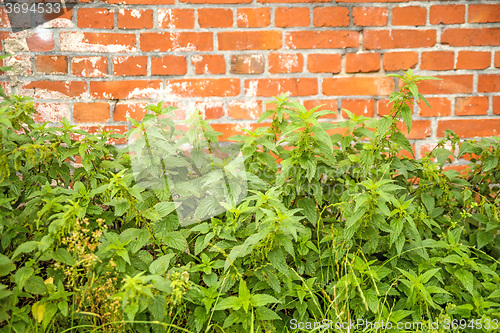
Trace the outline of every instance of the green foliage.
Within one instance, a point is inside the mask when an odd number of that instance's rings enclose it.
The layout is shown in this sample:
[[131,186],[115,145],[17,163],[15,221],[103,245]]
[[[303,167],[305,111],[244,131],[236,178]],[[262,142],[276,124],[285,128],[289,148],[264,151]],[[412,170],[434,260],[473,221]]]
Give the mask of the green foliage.
[[[89,134],[64,121],[58,126],[33,122],[33,103],[20,96],[5,97],[0,106],[0,332],[97,332],[287,332],[291,322],[346,321],[360,319],[373,322],[426,321],[461,319],[494,320],[500,316],[500,280],[499,275],[500,231],[500,138],[462,141],[450,130],[429,155],[417,160],[404,156],[403,149],[413,154],[410,142],[398,126],[402,121],[409,132],[412,120],[408,103],[425,98],[418,91],[417,82],[426,79],[409,71],[398,77],[402,87],[391,95],[391,114],[376,120],[348,113],[349,119],[334,125],[320,118],[330,111],[307,110],[303,105],[284,96],[275,99],[276,108],[265,112],[259,121],[270,119],[270,125],[232,138],[239,143],[245,164],[248,192],[243,201],[219,203],[227,210],[209,220],[186,226],[179,225],[178,210],[166,182],[163,187],[145,187],[149,170],[133,171],[130,153],[111,144],[122,136],[104,132]],[[183,180],[190,180],[191,175],[180,170],[188,163],[204,168],[217,164],[227,167],[227,174],[235,173],[223,159],[204,160],[194,149],[189,155],[180,146],[205,140],[209,147],[216,143],[218,134],[196,116],[191,121],[201,126],[185,133],[177,129],[171,117],[174,110],[160,104],[148,106],[149,113],[141,123],[134,121],[127,137],[142,140],[153,153],[148,157],[169,156],[153,162],[160,172],[172,167]],[[470,168],[462,174],[448,166],[451,159],[470,159]],[[194,205],[195,216],[212,205]],[[199,193],[189,192],[194,201]],[[212,182],[227,181],[219,177]]]

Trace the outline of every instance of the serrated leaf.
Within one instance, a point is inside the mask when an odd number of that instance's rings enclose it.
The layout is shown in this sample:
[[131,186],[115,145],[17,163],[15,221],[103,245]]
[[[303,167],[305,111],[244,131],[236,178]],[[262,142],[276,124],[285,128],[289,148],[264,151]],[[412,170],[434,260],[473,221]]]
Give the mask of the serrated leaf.
[[154,207],[158,213],[161,219],[162,218],[166,216],[176,209],[179,205],[179,203],[171,202],[159,202],[161,203],[157,203]]
[[186,249],[188,245],[187,241],[180,231],[173,231],[165,234],[163,238],[164,243],[168,246],[181,251],[186,250]]
[[411,111],[410,107],[406,104],[404,104],[401,109],[401,115],[404,122],[408,130],[408,133],[410,133],[411,127],[412,122]]
[[480,249],[486,245],[491,243],[493,242],[495,237],[494,232],[490,232],[482,230],[479,230],[477,233],[477,237],[476,235],[478,249]]
[[396,132],[398,133],[393,133],[391,136],[391,140],[393,141],[412,154],[413,157],[414,155],[413,150],[409,141],[402,133]]
[[273,267],[286,276],[289,277],[289,268],[286,262],[286,256],[283,250],[281,249],[274,249],[268,253],[268,259]]
[[11,258],[13,261],[19,254],[23,253],[27,253],[31,252],[36,249],[37,245],[37,242],[35,241],[29,241],[20,245],[14,252]]
[[311,198],[302,198],[297,201],[297,207],[302,209],[302,212],[307,219],[315,226],[318,219],[318,214],[315,200]]
[[266,307],[258,307],[256,310],[256,315],[258,319],[263,321],[278,320],[282,320],[281,317],[272,310]]
[[150,264],[149,269],[150,273],[156,275],[163,275],[167,270],[169,266],[170,262],[170,260],[176,255],[173,253],[169,253],[157,259]]
[[279,303],[279,302],[275,297],[265,294],[256,294],[251,297],[251,302],[254,307],[257,307],[264,306],[271,303]]
[[214,309],[215,311],[220,310],[231,309],[236,310],[240,309],[242,305],[240,300],[239,298],[234,296],[230,296],[219,301],[216,305]]
[[461,270],[457,270],[454,274],[457,279],[462,283],[468,292],[472,295],[474,290],[473,283],[473,279],[474,281],[473,274],[469,271],[465,271],[467,270],[459,269]]
[[24,287],[25,291],[34,294],[43,294],[47,292],[47,288],[43,280],[40,276],[31,276],[26,282]]

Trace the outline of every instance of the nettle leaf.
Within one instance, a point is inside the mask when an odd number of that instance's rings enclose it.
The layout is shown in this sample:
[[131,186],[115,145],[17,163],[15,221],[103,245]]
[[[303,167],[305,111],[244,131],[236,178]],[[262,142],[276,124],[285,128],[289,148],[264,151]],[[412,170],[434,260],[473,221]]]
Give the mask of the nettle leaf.
[[461,269],[458,269],[454,274],[458,281],[460,281],[471,295],[473,295],[474,286],[473,285],[474,278],[472,272]]
[[11,259],[10,259],[6,256],[2,254],[0,254],[0,276],[4,276],[8,274],[13,270],[16,268],[15,264],[13,263]]
[[267,257],[273,267],[286,276],[289,277],[289,268],[286,261],[286,256],[285,252],[281,249],[274,249],[268,253],[268,257]]
[[302,198],[297,201],[297,207],[302,209],[302,212],[307,219],[315,226],[318,219],[318,213],[315,200],[311,198]]
[[181,232],[177,231],[174,231],[164,234],[163,238],[163,242],[168,246],[178,250],[182,251],[187,249],[188,244],[186,239]]
[[412,112],[410,108],[407,104],[403,104],[403,105],[400,112],[404,122],[408,130],[408,133],[410,133],[412,121],[411,112]]
[[36,241],[29,241],[20,245],[14,252],[11,258],[13,261],[19,254],[24,253],[29,253],[33,251],[37,248],[38,244]]
[[493,243],[493,242],[495,238],[495,231],[489,231],[479,230],[476,235],[476,237],[478,249],[480,249],[488,244]]
[[159,202],[161,203],[157,203],[154,207],[158,213],[161,219],[162,218],[166,216],[176,209],[180,204],[181,203],[169,202]]
[[242,307],[242,303],[240,299],[239,298],[234,296],[230,296],[219,301],[216,305],[214,309],[215,311],[229,309],[237,310],[241,308]]
[[413,157],[414,155],[413,150],[409,141],[402,133],[396,132],[391,135],[391,140],[396,143],[404,149],[411,153]]
[[279,302],[275,297],[265,294],[257,294],[252,296],[251,297],[251,302],[254,307],[257,307],[264,306],[271,303],[279,303]]
[[168,269],[171,260],[175,255],[175,253],[169,253],[157,259],[150,264],[149,269],[150,273],[156,275],[163,275]]

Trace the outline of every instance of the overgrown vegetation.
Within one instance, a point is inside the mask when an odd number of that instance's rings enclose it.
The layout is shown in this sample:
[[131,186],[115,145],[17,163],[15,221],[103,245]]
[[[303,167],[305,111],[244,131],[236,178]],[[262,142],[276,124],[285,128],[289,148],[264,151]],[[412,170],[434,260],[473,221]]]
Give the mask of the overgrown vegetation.
[[[245,163],[248,193],[240,204],[222,203],[226,211],[210,219],[181,228],[169,188],[140,187],[136,180],[128,151],[110,144],[121,136],[103,132],[90,135],[65,121],[58,127],[33,122],[33,104],[20,96],[5,97],[0,108],[0,328],[1,332],[292,332],[292,323],[327,321],[346,322],[360,319],[373,322],[430,321],[450,322],[472,332],[472,318],[494,329],[500,314],[500,281],[499,277],[500,229],[500,147],[499,138],[462,141],[450,130],[429,156],[413,160],[411,144],[399,128],[401,122],[411,129],[411,111],[407,104],[424,97],[418,93],[417,82],[424,79],[409,71],[398,79],[405,84],[391,95],[391,114],[375,120],[347,113],[350,120],[334,124],[319,119],[329,111],[306,110],[304,106],[283,96],[276,98],[274,110],[264,112],[260,120],[270,119],[268,124],[237,138]],[[168,116],[174,110],[161,104],[148,106],[149,114],[128,135],[142,137],[155,156],[182,156],[178,166],[200,165],[199,154],[183,152],[180,145],[205,139],[212,148],[218,134],[202,121],[203,130],[184,134]],[[467,158],[472,162],[469,170],[463,173],[445,167],[448,161]],[[223,157],[212,157],[229,178],[235,173]],[[161,129],[152,143],[145,134],[152,125]],[[194,175],[178,173],[187,180]],[[365,331],[385,331],[373,328]]]

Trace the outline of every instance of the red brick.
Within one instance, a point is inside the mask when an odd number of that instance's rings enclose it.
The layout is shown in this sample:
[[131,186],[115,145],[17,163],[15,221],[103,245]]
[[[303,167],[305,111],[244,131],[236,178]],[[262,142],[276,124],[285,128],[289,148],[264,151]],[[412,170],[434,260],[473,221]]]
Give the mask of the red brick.
[[353,19],[354,25],[363,26],[386,26],[388,23],[388,9],[381,7],[353,7]]
[[113,57],[113,75],[118,76],[140,76],[147,75],[147,56],[123,56],[119,57]]
[[224,103],[222,102],[196,102],[195,105],[195,109],[198,109],[204,117],[206,119],[218,119],[224,116]]
[[339,73],[341,70],[342,55],[338,54],[309,54],[307,64],[308,71],[312,73]]
[[[54,9],[50,14],[48,7],[44,13],[38,13],[35,17],[35,25],[39,25],[43,24],[45,28],[53,28],[70,27],[74,26],[72,22],[73,14],[73,9],[67,7],[61,6],[60,10],[57,14]],[[28,17],[29,19],[29,15],[25,15]],[[54,20],[58,18],[60,20]]]
[[500,96],[493,96],[492,98],[492,102],[493,114],[500,115]]
[[213,34],[209,32],[146,32],[140,34],[141,44],[141,51],[174,51],[178,52],[189,51],[213,51]]
[[488,97],[470,96],[468,97],[462,97],[456,98],[455,103],[455,115],[486,115],[489,107],[489,102]]
[[434,76],[443,80],[430,80],[420,81],[419,86],[419,92],[425,95],[428,94],[450,94],[467,93],[471,93],[473,89],[473,75],[448,75],[446,76]]
[[406,125],[402,122],[398,122],[397,126],[408,139],[413,140],[424,139],[431,136],[431,120],[413,120],[411,128],[409,135]]
[[171,4],[175,4],[175,0],[102,0],[103,2],[113,4],[118,4],[137,5],[158,5]]
[[40,55],[35,57],[36,68],[38,73],[51,74],[66,74],[68,71],[68,56],[63,56]]
[[383,66],[385,71],[391,71],[406,70],[410,68],[414,68],[418,62],[418,55],[416,52],[408,51],[403,51],[401,52],[389,52],[383,54]]
[[77,13],[78,17],[78,27],[81,28],[104,29],[113,29],[114,25],[114,11],[103,8],[79,8]]
[[313,9],[313,22],[314,26],[319,27],[326,27],[349,26],[350,23],[349,9],[345,7],[318,7]]
[[105,77],[108,73],[108,59],[104,57],[99,57],[73,57],[71,64],[72,70],[72,74],[76,76],[89,77]]
[[376,53],[346,53],[346,60],[345,69],[347,73],[368,72],[375,72],[380,70],[380,54]]
[[113,121],[120,121],[126,122],[128,121],[127,116],[134,119],[138,121],[142,121],[143,117],[148,112],[144,109],[148,104],[143,102],[141,103],[119,102],[115,106],[113,113]]
[[259,54],[246,54],[244,55],[233,55],[231,58],[231,66],[230,73],[235,74],[260,74],[264,72],[265,60],[263,55]]
[[450,70],[454,68],[454,51],[433,51],[431,52],[422,52],[420,68],[424,70]]
[[162,8],[158,10],[158,16],[159,24],[160,28],[167,29],[193,29],[195,21],[194,13],[194,9],[164,9]]
[[500,51],[496,51],[498,52],[495,52],[494,60],[494,64],[496,68],[500,68]]
[[11,26],[8,14],[7,13],[7,9],[6,7],[2,7],[1,9],[0,7],[0,26],[2,26],[4,28],[10,28]]
[[[389,115],[394,114],[394,110],[391,110],[394,104],[392,101],[391,103],[389,99],[382,99],[377,101],[377,114],[380,116]],[[413,113],[413,104],[412,104],[408,102],[405,104],[410,108],[412,115]]]
[[118,21],[117,26],[121,29],[151,29],[153,26],[153,11],[149,9],[120,9],[118,13]]
[[497,119],[471,119],[449,120],[442,120],[438,121],[437,134],[438,137],[443,137],[447,129],[453,130],[459,137],[464,138],[483,137],[498,136],[500,133],[500,119],[496,118]]
[[285,43],[287,48],[296,49],[307,49],[340,48],[359,47],[359,33],[354,31],[296,31],[286,33],[285,38]]
[[248,96],[267,96],[265,97],[277,96],[288,92],[289,96],[303,96],[316,95],[318,92],[318,83],[316,78],[281,78],[279,79],[259,79],[245,80],[245,95]]
[[206,5],[215,4],[237,4],[250,3],[253,1],[251,0],[180,0],[181,3],[203,4],[208,4]]
[[305,26],[309,26],[310,22],[310,12],[309,8],[301,7],[279,7],[275,9],[275,27],[288,27]]
[[451,116],[451,101],[446,98],[435,98],[431,97],[426,99],[431,107],[430,108],[420,99],[418,103],[419,111],[419,115],[422,117],[434,117]]
[[70,117],[69,104],[65,103],[34,103],[34,107],[36,112],[33,117],[34,121],[38,123],[51,122],[61,122],[63,118],[69,119]]
[[369,30],[364,32],[364,45],[366,49],[383,49],[406,48],[431,47],[436,44],[436,30]]
[[99,33],[81,32],[60,32],[60,45],[61,51],[105,52],[109,52],[113,53],[118,52],[129,52],[136,51],[136,38],[135,34],[111,33]]
[[418,26],[425,25],[427,13],[426,8],[417,6],[407,6],[405,7],[397,7],[393,8],[392,13],[392,24],[398,26],[398,25],[411,26]]
[[490,74],[486,75],[479,75],[478,80],[478,92],[499,92],[500,90],[500,75],[496,74]]
[[74,119],[76,123],[83,122],[106,122],[110,117],[110,105],[107,103],[75,103],[73,109]]
[[38,99],[53,99],[76,98],[81,98],[87,90],[86,82],[80,81],[45,81],[40,81],[25,82],[21,88],[21,94]]
[[259,118],[262,112],[262,101],[258,100],[240,100],[238,101],[232,101],[228,102],[228,116],[233,119],[250,119],[255,120]]
[[50,51],[54,49],[54,39],[52,31],[43,31],[41,32],[35,33],[29,37],[25,38],[30,51],[35,52],[43,52]]
[[195,74],[224,74],[226,70],[226,66],[225,59],[223,55],[194,55],[191,57],[191,61],[195,68]]
[[270,22],[271,12],[271,8],[239,8],[237,11],[237,27],[264,27],[269,26]]
[[303,58],[302,54],[298,53],[271,53],[268,57],[268,64],[269,68],[268,69],[270,73],[293,73],[302,72],[303,66]]
[[[407,2],[410,0],[372,0],[368,2],[378,3],[382,3],[399,2]],[[341,3],[365,3],[369,1],[365,0],[336,0],[336,2]]]
[[483,28],[474,29],[460,28],[450,28],[446,29],[442,32],[441,39],[441,44],[448,44],[452,46],[479,46],[488,45],[495,46],[500,45],[500,28],[488,28]]
[[313,100],[304,100],[303,105],[309,110],[317,106],[323,105],[321,107],[316,110],[319,111],[323,111],[325,110],[332,111],[332,113],[320,117],[320,119],[326,118],[333,119],[338,118],[338,107],[337,100],[335,99],[317,99]]
[[282,46],[282,33],[279,31],[229,31],[227,32],[220,32],[217,34],[219,50],[259,50],[280,49]]
[[182,97],[220,97],[237,96],[240,92],[240,79],[221,78],[219,79],[187,79],[167,80],[166,84],[167,94]]
[[465,23],[465,5],[432,5],[430,8],[430,24],[460,24]]
[[468,19],[468,23],[483,23],[496,22],[500,22],[500,4],[469,4]]
[[201,28],[227,28],[233,26],[233,13],[231,9],[213,8],[202,8],[198,10],[198,22]]
[[[360,99],[344,99],[342,101],[341,108],[349,111],[357,115],[360,115],[368,117],[373,117],[374,113],[374,108],[375,104],[373,99],[366,100]],[[348,114],[343,111],[341,116],[348,119]]]
[[327,78],[323,79],[323,95],[340,95],[345,96],[352,95],[359,96],[364,95],[368,96],[379,95],[388,95],[394,91],[395,87],[394,80],[389,77],[350,77],[346,78]]
[[257,0],[257,2],[262,3],[302,3],[307,4],[314,3],[331,2],[331,0]]
[[145,98],[158,98],[162,83],[162,80],[129,80],[125,81],[90,81],[90,93],[92,98],[103,99],[122,99]]
[[210,125],[215,131],[223,133],[219,138],[220,141],[229,141],[228,138],[237,135],[248,135],[242,129],[252,130],[252,131],[259,127],[268,126],[270,125],[263,123],[259,124],[253,123],[240,123],[242,124],[234,123],[214,123]]
[[469,51],[459,51],[457,59],[456,69],[484,69],[489,67],[491,62],[491,52]]

